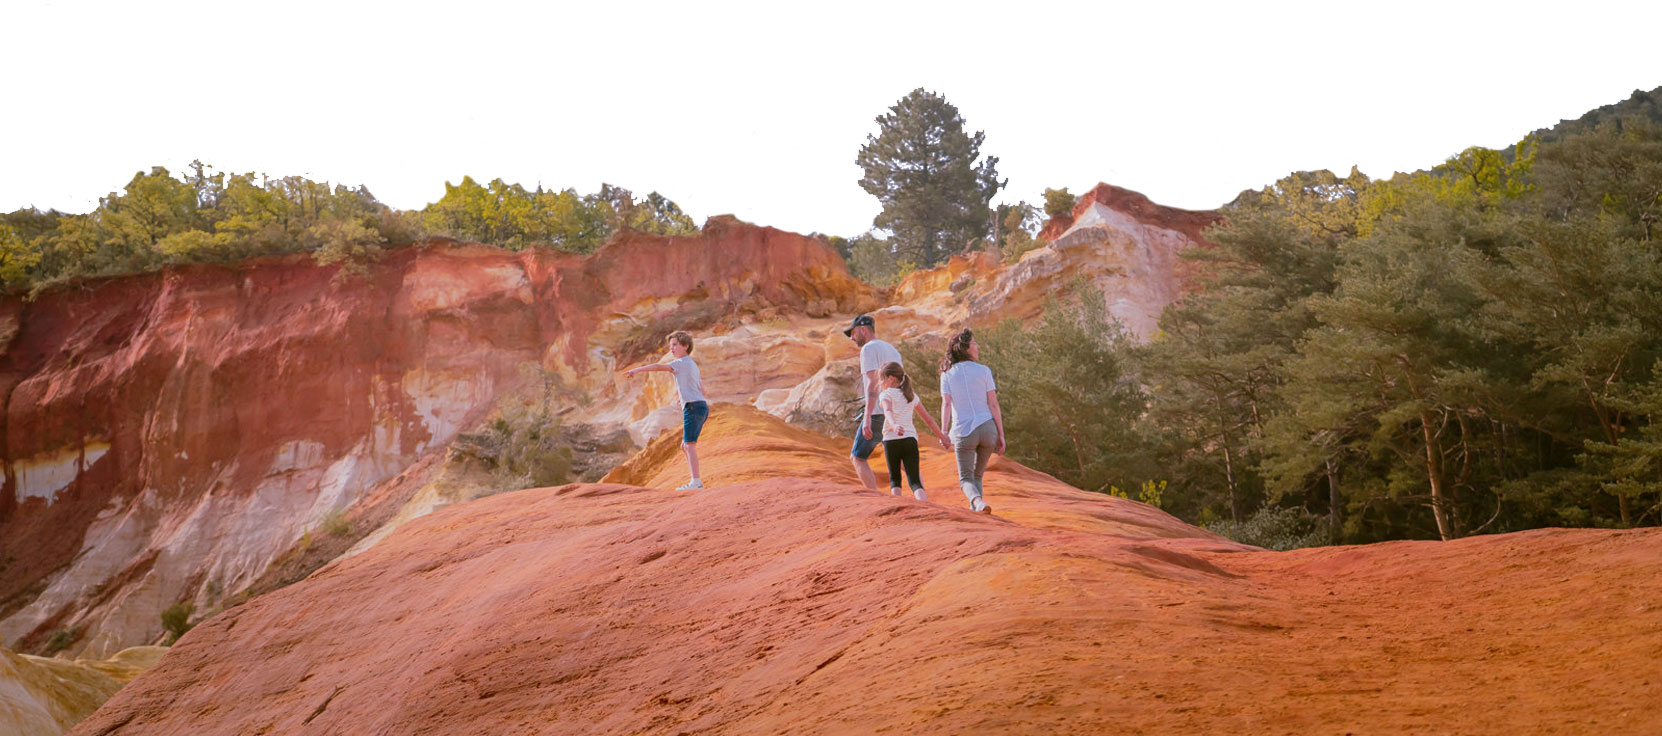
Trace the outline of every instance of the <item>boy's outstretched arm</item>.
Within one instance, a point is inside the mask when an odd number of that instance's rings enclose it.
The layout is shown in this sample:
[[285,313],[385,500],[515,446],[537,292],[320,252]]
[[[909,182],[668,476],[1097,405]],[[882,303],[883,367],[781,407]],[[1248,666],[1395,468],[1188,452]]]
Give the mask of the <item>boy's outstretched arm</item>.
[[675,367],[665,364],[649,364],[651,365],[640,366],[627,370],[623,372],[625,376],[633,376],[639,373],[652,372],[665,372],[676,373]]

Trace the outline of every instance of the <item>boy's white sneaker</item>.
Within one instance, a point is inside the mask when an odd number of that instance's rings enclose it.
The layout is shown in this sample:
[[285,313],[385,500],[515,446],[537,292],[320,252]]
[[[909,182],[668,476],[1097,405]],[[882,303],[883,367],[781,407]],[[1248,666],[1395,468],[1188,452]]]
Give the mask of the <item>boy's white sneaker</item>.
[[704,488],[700,479],[693,479],[686,483],[676,488],[676,490],[696,490]]

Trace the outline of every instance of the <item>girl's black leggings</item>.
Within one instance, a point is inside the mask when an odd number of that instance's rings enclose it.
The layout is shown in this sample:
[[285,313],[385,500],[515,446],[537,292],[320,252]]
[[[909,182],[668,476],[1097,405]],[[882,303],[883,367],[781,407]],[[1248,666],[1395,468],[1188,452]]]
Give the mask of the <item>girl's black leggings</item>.
[[919,468],[919,446],[916,438],[911,437],[896,439],[882,441],[889,474],[891,488],[900,488],[902,465],[912,490],[924,489]]

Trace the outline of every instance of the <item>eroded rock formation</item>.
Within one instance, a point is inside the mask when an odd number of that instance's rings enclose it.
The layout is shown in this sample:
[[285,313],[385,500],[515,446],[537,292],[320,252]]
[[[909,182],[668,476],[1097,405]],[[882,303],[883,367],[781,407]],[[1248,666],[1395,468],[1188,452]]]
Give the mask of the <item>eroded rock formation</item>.
[[[616,427],[641,419],[643,385],[614,382],[613,366],[660,352],[665,326],[728,331],[747,322],[852,313],[877,305],[873,291],[849,277],[837,254],[818,240],[715,217],[697,237],[663,237],[626,233],[590,257],[439,242],[390,252],[360,277],[294,257],[223,267],[198,266],[87,283],[48,294],[36,301],[0,300],[0,390],[5,484],[0,507],[0,639],[19,649],[37,648],[58,631],[77,635],[70,651],[98,657],[160,636],[160,611],[182,600],[208,612],[226,595],[247,585],[308,530],[366,497],[483,417],[514,392],[556,385],[570,408],[586,399],[600,424]],[[761,390],[792,386],[820,366],[818,349],[793,350],[783,336],[765,350],[732,349],[710,387],[719,398],[749,398]],[[703,347],[720,355],[721,338]]]
[[1179,257],[1183,251],[1211,246],[1203,237],[1205,229],[1221,220],[1217,212],[1184,210],[1157,205],[1138,193],[1104,183],[1079,197],[1071,215],[1049,221],[1039,236],[1046,244],[1024,254],[1016,264],[997,264],[986,254],[955,258],[943,267],[910,275],[895,291],[911,306],[926,308],[950,322],[988,323],[1006,319],[1031,319],[1041,314],[1046,302],[1079,285],[1088,285],[1101,293],[1109,312],[1139,338],[1152,337],[1162,309],[1195,287],[1196,265]]

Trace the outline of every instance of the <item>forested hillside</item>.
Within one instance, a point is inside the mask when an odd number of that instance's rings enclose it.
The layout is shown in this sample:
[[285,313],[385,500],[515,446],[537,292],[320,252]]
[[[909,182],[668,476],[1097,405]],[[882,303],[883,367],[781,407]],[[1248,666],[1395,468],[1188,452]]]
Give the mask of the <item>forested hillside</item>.
[[1662,505],[1662,270],[1657,246],[1662,226],[1662,125],[1655,120],[1657,90],[1522,141],[1510,151],[1469,148],[1432,170],[1375,181],[1359,173],[1298,172],[1225,206],[1226,224],[1207,233],[1219,247],[1189,254],[1212,268],[1204,288],[1164,312],[1160,337],[1147,346],[1123,345],[1113,356],[1144,391],[1135,416],[1122,414],[1112,434],[1126,460],[1117,481],[1165,480],[1165,507],[1248,541],[1283,546],[1325,540],[1356,542],[1408,537],[1451,537],[1545,526],[1656,525]]

